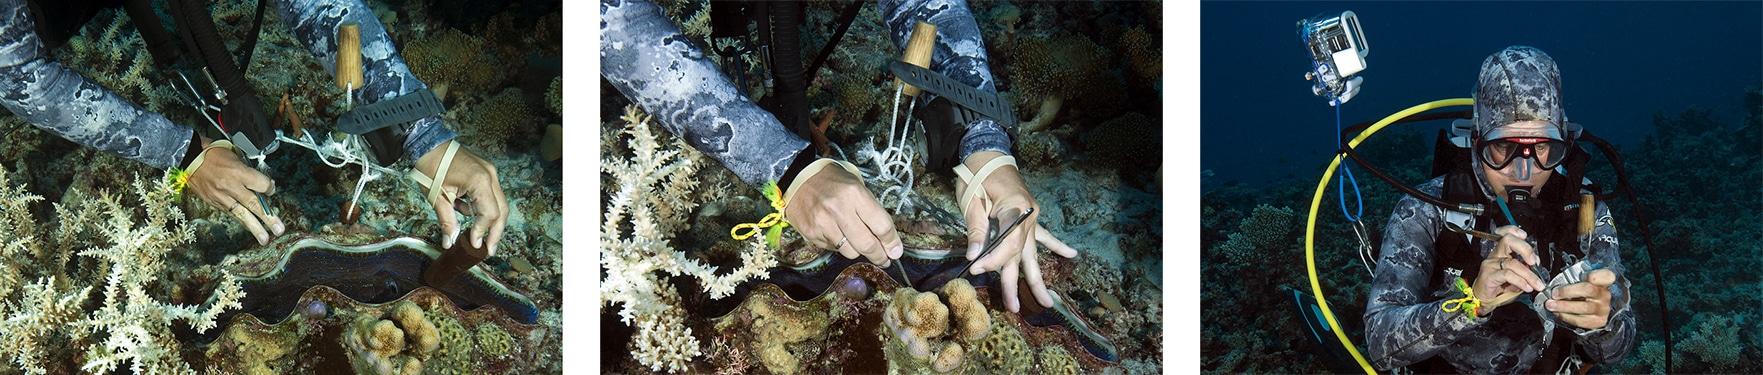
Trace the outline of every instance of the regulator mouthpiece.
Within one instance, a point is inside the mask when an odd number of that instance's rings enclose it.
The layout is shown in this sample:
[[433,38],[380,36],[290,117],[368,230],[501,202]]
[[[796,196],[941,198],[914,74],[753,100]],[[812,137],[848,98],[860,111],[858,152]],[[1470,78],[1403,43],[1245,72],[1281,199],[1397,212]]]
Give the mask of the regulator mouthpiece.
[[1512,203],[1515,205],[1522,205],[1529,206],[1532,202],[1532,195],[1528,188],[1522,187],[1512,187],[1507,190],[1507,195]]

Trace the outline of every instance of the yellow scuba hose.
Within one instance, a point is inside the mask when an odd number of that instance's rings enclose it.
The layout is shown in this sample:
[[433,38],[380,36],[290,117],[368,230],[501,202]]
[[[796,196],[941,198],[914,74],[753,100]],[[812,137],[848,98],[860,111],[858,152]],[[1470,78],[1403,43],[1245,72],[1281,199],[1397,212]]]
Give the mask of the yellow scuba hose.
[[[1367,374],[1375,374],[1376,370],[1372,366],[1357,349],[1337,322],[1324,296],[1317,274],[1314,246],[1314,238],[1318,207],[1334,171],[1338,168],[1344,155],[1338,151],[1335,157],[1323,174],[1312,200],[1306,223],[1305,242],[1306,264],[1310,284],[1318,306],[1328,324],[1336,336]],[[1458,98],[1433,101],[1412,107],[1391,115],[1379,121],[1360,133],[1348,143],[1348,147],[1356,147],[1373,133],[1396,121],[1418,113],[1438,108],[1457,106],[1473,106],[1473,98]]]

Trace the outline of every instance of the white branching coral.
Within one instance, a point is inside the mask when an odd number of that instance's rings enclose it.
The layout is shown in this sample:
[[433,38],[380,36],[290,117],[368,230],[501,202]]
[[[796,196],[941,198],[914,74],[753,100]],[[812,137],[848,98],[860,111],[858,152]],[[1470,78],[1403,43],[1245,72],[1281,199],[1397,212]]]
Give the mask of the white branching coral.
[[92,345],[84,370],[102,373],[112,371],[125,361],[134,373],[195,373],[178,355],[179,344],[169,329],[173,320],[185,321],[200,333],[215,327],[215,317],[225,309],[238,309],[244,293],[232,274],[224,273],[207,308],[160,303],[145,289],[158,278],[165,265],[163,260],[168,251],[194,240],[193,228],[181,225],[185,217],[171,199],[172,191],[162,180],[151,188],[137,179],[134,188],[147,215],[145,223],[137,223],[132,210],[108,194],[102,194],[99,203],[106,208],[108,224],[99,228],[103,236],[110,239],[110,247],[86,249],[79,254],[106,260],[111,266],[111,273],[103,293],[104,306],[76,325],[87,333],[106,332],[105,339]]
[[[603,305],[620,304],[622,322],[637,329],[632,345],[635,358],[653,371],[685,371],[691,359],[701,354],[699,341],[686,326],[679,295],[662,277],[662,272],[672,276],[691,275],[713,299],[732,295],[738,283],[752,278],[767,279],[769,269],[778,263],[759,237],[747,240],[747,250],[741,253],[742,267],[722,275],[717,268],[702,263],[669,245],[673,236],[687,228],[688,211],[694,207],[691,197],[697,186],[697,170],[705,162],[702,155],[677,139],[664,143],[665,134],[634,106],[628,106],[622,118],[625,124],[619,135],[608,140],[628,137],[626,152],[603,154],[602,173],[609,176],[604,185],[608,190],[603,226],[601,262],[607,273],[601,285]],[[609,145],[605,150],[617,150]]]
[[[140,204],[126,203],[109,194],[75,203],[57,205],[57,214],[62,222],[52,239],[38,236],[38,224],[29,220],[28,204],[42,199],[10,184],[4,171],[0,172],[0,239],[7,243],[0,250],[0,310],[0,359],[8,360],[27,373],[47,374],[46,361],[71,359],[84,349],[84,371],[106,374],[126,364],[135,373],[195,373],[179,356],[182,345],[169,329],[174,321],[184,321],[199,332],[214,328],[217,314],[227,309],[238,309],[243,292],[233,276],[223,272],[207,308],[160,303],[150,292],[165,270],[165,253],[192,241],[194,234],[184,223],[184,215],[172,202],[170,189],[161,181],[151,186],[138,180],[133,187]],[[95,268],[84,278],[68,275],[60,253],[26,251],[33,249],[81,246],[85,232],[97,237],[99,245],[78,252],[94,260]],[[101,306],[95,312],[84,309],[97,278],[104,278]],[[50,341],[90,342],[85,348],[54,347]],[[136,209],[145,210],[145,221],[137,220]],[[20,281],[27,276],[36,280],[28,285]],[[19,265],[42,265],[25,269]]]

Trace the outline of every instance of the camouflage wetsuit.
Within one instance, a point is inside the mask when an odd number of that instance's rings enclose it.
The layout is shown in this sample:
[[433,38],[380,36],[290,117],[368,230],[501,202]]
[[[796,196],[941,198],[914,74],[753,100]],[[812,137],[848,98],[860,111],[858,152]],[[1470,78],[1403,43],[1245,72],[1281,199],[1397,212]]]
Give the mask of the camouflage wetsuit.
[[[1442,311],[1445,301],[1462,296],[1452,290],[1439,297],[1434,272],[1444,257],[1438,253],[1438,242],[1447,214],[1444,209],[1406,195],[1397,204],[1387,224],[1374,282],[1368,296],[1365,319],[1369,361],[1383,371],[1413,364],[1438,356],[1463,373],[1513,373],[1527,371],[1554,371],[1561,363],[1537,363],[1550,334],[1531,311],[1511,311],[1507,309],[1527,310],[1531,307],[1515,301],[1486,316],[1472,318],[1462,313]],[[1476,98],[1477,134],[1487,134],[1497,127],[1518,121],[1543,120],[1565,123],[1559,96],[1559,73],[1552,58],[1532,47],[1515,46],[1496,54],[1485,63]],[[1600,201],[1594,210],[1595,228],[1584,246],[1584,259],[1612,270],[1619,280],[1610,287],[1612,312],[1605,327],[1587,331],[1569,325],[1586,362],[1611,363],[1619,360],[1635,345],[1635,315],[1628,303],[1629,291],[1613,223],[1607,206]],[[1470,192],[1491,203],[1495,194],[1479,161],[1472,168],[1475,190]],[[1436,197],[1445,197],[1446,177],[1437,177],[1418,187],[1423,193]],[[1496,242],[1463,235],[1484,260],[1495,248]],[[1537,247],[1541,259],[1559,259],[1563,265],[1580,261],[1569,250],[1543,254],[1544,247]],[[1494,314],[1531,314],[1530,326],[1516,326]],[[1447,269],[1442,272],[1475,278],[1480,269]],[[1545,284],[1555,276],[1540,266],[1538,276]],[[1563,173],[1543,187],[1561,189]],[[1480,160],[1480,151],[1471,148],[1471,160]],[[1536,247],[1538,238],[1527,239]]]
[[[602,21],[600,25],[602,76],[624,95],[656,118],[663,127],[734,172],[743,181],[757,188],[782,177],[798,154],[808,147],[808,143],[785,128],[772,114],[752,103],[656,5],[645,1],[603,0],[600,6]],[[897,46],[904,46],[915,21],[923,20],[938,26],[938,42],[932,57],[931,69],[987,92],[996,92],[979,29],[964,1],[880,1],[879,8]],[[961,157],[986,149],[1008,153],[1009,139],[1002,128],[988,119],[972,123],[959,151]]]
[[[0,104],[38,127],[74,142],[163,169],[177,166],[188,150],[193,130],[133,104],[92,80],[51,59],[35,32],[35,22],[24,0],[0,0]],[[276,2],[283,18],[297,38],[334,74],[336,24],[347,21],[360,23],[363,54],[364,87],[355,91],[355,103],[367,104],[424,88],[398,56],[373,12],[358,0],[299,0]],[[454,138],[456,134],[442,126],[439,116],[431,116],[406,125],[409,136],[402,146],[407,155],[419,156],[440,143]]]
[[[1397,204],[1388,222],[1365,315],[1368,346],[1368,358],[1379,370],[1405,366],[1435,356],[1442,356],[1464,373],[1514,373],[1530,369],[1533,365],[1551,367],[1556,364],[1533,364],[1542,349],[1543,332],[1538,327],[1530,339],[1514,339],[1497,335],[1494,327],[1486,327],[1487,317],[1472,319],[1460,313],[1442,311],[1442,304],[1451,297],[1435,297],[1429,284],[1435,263],[1434,240],[1443,229],[1443,211],[1438,207],[1406,195]],[[1593,355],[1592,362],[1607,363],[1617,361],[1633,346],[1635,317],[1632,309],[1625,308],[1612,313],[1605,328],[1590,331],[1577,329],[1580,346]],[[1604,264],[1621,278],[1626,277],[1618,251],[1618,243],[1607,206],[1600,202],[1595,213],[1597,220],[1588,255],[1591,261]],[[1444,178],[1440,176],[1418,187],[1422,192],[1434,196],[1440,196]],[[1484,257],[1494,249],[1496,242],[1478,239],[1473,240]],[[1626,299],[1628,291],[1617,287],[1626,281],[1610,287],[1613,301]],[[1500,309],[1526,309],[1522,303],[1512,303]],[[1538,274],[1546,282],[1555,275]],[[1479,270],[1458,270],[1471,275]]]

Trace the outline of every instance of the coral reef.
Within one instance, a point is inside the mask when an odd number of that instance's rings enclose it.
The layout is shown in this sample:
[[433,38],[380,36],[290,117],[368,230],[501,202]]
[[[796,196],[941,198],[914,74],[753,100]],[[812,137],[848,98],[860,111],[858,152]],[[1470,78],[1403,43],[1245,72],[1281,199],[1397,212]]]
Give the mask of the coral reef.
[[[138,373],[177,373],[184,369],[212,370],[231,360],[200,357],[192,327],[226,323],[237,308],[199,305],[212,294],[232,294],[233,276],[207,266],[255,244],[236,219],[195,199],[165,205],[137,203],[131,195],[93,192],[129,192],[137,174],[158,173],[149,167],[61,140],[7,113],[0,113],[0,131],[8,135],[0,157],[13,181],[25,182],[36,192],[55,192],[37,201],[32,220],[4,233],[6,264],[0,266],[0,348],[0,360],[29,373],[76,373],[128,368]],[[483,155],[497,166],[512,210],[500,253],[479,267],[484,272],[507,276],[513,288],[532,293],[547,309],[536,314],[539,322],[557,328],[561,270],[560,178],[547,177],[537,155]],[[153,66],[132,21],[120,9],[102,10],[64,47],[50,51],[56,59],[137,103],[184,125],[203,126],[208,123],[178,100],[164,72]],[[293,111],[310,124],[322,124],[346,110],[328,74],[281,23],[279,12],[268,11],[246,79],[267,98],[287,93]],[[270,209],[287,223],[289,232],[316,231],[335,220],[335,209],[353,189],[355,171],[325,169],[306,152],[286,148],[270,156],[265,174],[276,179],[279,194],[263,196]],[[434,214],[419,192],[397,183],[372,183],[359,204],[370,213],[351,232],[433,233],[436,229]],[[402,5],[411,13],[392,12],[384,2],[368,1],[400,46],[448,28],[435,26],[416,1]],[[549,329],[535,339],[515,338],[509,357],[526,361],[525,372],[557,372],[560,329]],[[225,352],[257,357],[258,366],[239,366],[233,372],[280,373],[338,373],[350,369],[294,366],[292,344]],[[218,31],[234,52],[250,32],[254,4],[221,1],[214,6]],[[538,28],[525,26],[532,21],[517,16],[512,25],[534,49],[560,51],[561,11],[540,16]],[[167,231],[196,233],[163,253],[132,252],[124,263],[110,260],[124,246],[160,246],[184,234],[151,234],[142,218],[172,212],[163,208],[187,212],[190,220],[167,220]],[[493,59],[480,59],[453,66],[463,72],[478,70],[537,80]],[[113,230],[112,202],[134,217],[135,227]],[[505,77],[464,103],[478,102],[514,83]],[[444,336],[452,318],[429,315]],[[237,332],[234,336],[262,341],[287,340]],[[532,259],[530,270],[520,271],[512,259]],[[427,373],[453,367],[425,361]],[[343,308],[330,303],[322,313],[334,316]],[[543,89],[543,83],[519,85],[532,93]],[[112,269],[126,264],[132,270],[113,276]],[[146,269],[154,270],[148,278],[128,275]],[[336,348],[341,336],[333,334],[327,347]],[[122,230],[138,237],[113,240]],[[218,329],[206,329],[199,335],[212,337]],[[533,17],[542,10],[523,4]],[[99,296],[113,285],[115,295]],[[460,128],[457,115],[447,123]],[[472,359],[441,358],[461,363]],[[446,60],[466,60],[459,54]]]
[[510,141],[532,142],[543,127],[526,103],[521,89],[511,87],[503,90],[499,93],[471,106],[463,121],[457,122],[458,126],[463,129],[472,129],[471,137],[460,137],[475,150],[484,150],[489,153],[501,153]]
[[481,37],[470,35],[453,28],[449,28],[409,43],[400,53],[416,75],[423,78],[430,86],[445,85],[448,96],[441,99],[458,98],[471,98],[490,92],[506,78],[503,63],[492,51],[492,46]]
[[1128,65],[1136,75],[1138,79],[1131,81],[1146,84],[1160,85],[1162,74],[1161,68],[1162,64],[1160,46],[1143,25],[1128,30],[1122,34],[1118,42],[1118,50],[1125,52]]
[[931,360],[932,368],[939,372],[951,372],[963,363],[964,343],[971,346],[973,341],[982,340],[990,329],[990,318],[985,307],[979,302],[975,290],[967,280],[957,278],[937,290],[942,294],[927,292],[921,293],[908,288],[897,289],[884,315],[884,322],[899,340],[891,343],[899,343],[914,358],[921,361]]
[[1081,373],[1082,370],[1076,359],[1067,351],[1060,347],[1054,346],[1051,346],[1040,349],[1038,373],[1061,375],[1075,375]]
[[774,374],[794,374],[800,370],[801,361],[789,348],[794,344],[823,337],[830,322],[826,315],[827,311],[793,309],[787,306],[775,306],[758,300],[749,300],[747,305],[752,311],[751,331],[759,344],[759,354],[762,364]]
[[[161,179],[139,179],[134,185],[134,201],[127,202],[105,192],[82,203],[57,207],[59,218],[95,225],[67,225],[66,221],[56,234],[44,239],[28,212],[30,203],[43,199],[12,186],[4,171],[0,173],[0,225],[6,226],[7,243],[0,251],[11,263],[0,267],[0,309],[0,331],[5,357],[27,373],[42,373],[72,371],[51,361],[72,357],[58,352],[57,338],[65,337],[85,352],[82,371],[108,372],[124,366],[135,372],[172,373],[194,373],[193,369],[182,361],[172,328],[173,321],[183,321],[198,332],[213,328],[220,311],[239,308],[240,288],[230,273],[221,273],[206,307],[161,302],[167,263],[160,261],[170,251],[191,241],[195,233],[184,222],[183,212],[173,205],[169,188]],[[52,260],[62,257],[46,251],[56,246],[85,247],[78,254],[98,261],[90,272],[105,275],[96,279],[82,279]],[[101,298],[88,306],[89,291],[98,286],[86,282],[102,279]],[[92,245],[83,240],[88,234],[98,240]],[[144,216],[136,213],[137,206],[145,212]]]
[[274,373],[467,374],[510,372],[522,373],[549,372],[538,359],[543,358],[550,330],[546,326],[521,324],[493,309],[461,310],[435,289],[420,288],[384,304],[370,304],[357,301],[332,288],[320,286],[307,290],[297,298],[303,303],[320,302],[331,307],[326,315],[291,318],[273,325],[265,324],[254,315],[241,315],[213,342],[207,345],[206,358],[212,372]]
[[605,185],[609,189],[602,229],[602,266],[608,271],[602,282],[602,303],[623,305],[619,314],[625,324],[638,328],[639,332],[633,343],[635,356],[653,371],[680,371],[687,368],[687,362],[700,354],[699,342],[684,325],[684,313],[679,306],[679,294],[659,277],[661,273],[693,276],[714,299],[733,294],[735,285],[750,278],[766,278],[768,268],[776,265],[776,259],[757,236],[748,242],[748,250],[742,253],[742,267],[726,274],[670,246],[671,237],[683,229],[693,204],[688,198],[699,184],[694,176],[704,157],[651,123],[648,116],[630,105],[622,119],[625,123],[619,137],[628,136],[629,155],[603,154],[602,173],[619,183]]
[[1254,213],[1239,226],[1239,232],[1231,234],[1228,240],[1214,251],[1223,254],[1236,264],[1245,264],[1289,244],[1294,227],[1293,210],[1287,207],[1275,207],[1265,204],[1255,208]]
[[1137,112],[1129,112],[1123,116],[1104,122],[1086,136],[1084,145],[1090,157],[1091,162],[1103,168],[1116,169],[1133,169],[1142,171],[1155,170],[1161,163],[1161,128],[1155,120]]
[[[1763,141],[1757,130],[1763,118],[1748,116],[1740,127],[1726,124],[1708,110],[1692,110],[1654,116],[1655,132],[1639,143],[1617,144],[1635,198],[1641,203],[1639,216],[1625,195],[1607,201],[1620,230],[1624,265],[1633,288],[1630,307],[1638,313],[1639,346],[1618,363],[1599,364],[1599,371],[1618,373],[1684,373],[1757,372],[1763,353],[1754,331],[1759,314],[1752,307],[1763,287],[1754,271],[1763,265],[1756,253],[1730,250],[1754,248],[1763,231],[1758,225],[1759,181],[1763,181],[1763,158],[1754,146]],[[1304,336],[1290,334],[1306,330],[1293,314],[1267,313],[1291,306],[1289,288],[1309,292],[1304,272],[1297,234],[1303,223],[1282,202],[1307,202],[1316,186],[1314,180],[1289,179],[1266,186],[1231,184],[1210,187],[1202,196],[1202,322],[1202,372],[1316,373],[1330,370],[1322,364],[1330,356]],[[1360,244],[1334,206],[1340,192],[1331,185],[1317,219],[1316,264],[1326,296],[1350,338],[1363,344],[1359,317],[1371,279],[1352,250]],[[1360,152],[1399,180],[1416,186],[1428,177],[1430,155],[1428,134],[1392,127],[1369,139]],[[1403,195],[1384,184],[1360,180],[1364,209],[1363,224],[1378,238],[1396,201]],[[1674,367],[1664,369],[1665,351],[1657,298],[1662,294],[1670,298]],[[1618,179],[1609,162],[1589,146],[1593,156],[1587,177],[1612,192]],[[1655,248],[1649,248],[1642,239],[1638,216],[1646,217]],[[1650,254],[1656,259],[1667,290],[1657,290]]]
[[[1118,31],[1100,32],[1088,21],[1061,22],[1055,13],[1084,8],[1128,10],[1142,8],[1141,4],[1080,4],[977,2],[971,4],[985,38],[992,72],[1003,97],[1030,113],[1046,100],[1031,95],[1011,79],[1020,66],[1017,40],[1030,35],[1076,35],[1095,42],[1088,58],[1100,57],[1097,79],[1071,82],[1102,91],[1136,91],[1132,101],[1110,92],[1065,100],[1042,120],[1051,131],[1022,133],[1037,149],[1018,154],[1025,182],[1042,206],[1041,225],[1091,259],[1082,265],[1060,258],[1042,263],[1051,289],[1072,291],[1073,277],[1101,268],[1124,284],[1074,296],[1072,310],[1097,306],[1104,292],[1121,306],[1100,320],[1099,328],[1043,328],[1024,323],[1022,314],[990,311],[991,328],[982,340],[961,343],[958,354],[947,331],[940,346],[926,345],[922,358],[914,358],[886,326],[886,306],[900,286],[885,276],[864,278],[863,288],[847,287],[832,273],[882,271],[860,262],[812,263],[821,250],[785,244],[786,263],[830,270],[802,274],[773,269],[769,279],[752,281],[736,289],[737,302],[721,301],[693,277],[675,276],[656,286],[671,294],[656,300],[682,309],[680,341],[688,339],[702,353],[677,367],[654,368],[652,359],[627,355],[645,329],[626,323],[616,303],[601,319],[609,325],[607,359],[603,372],[743,373],[788,370],[798,373],[878,373],[883,372],[1036,373],[1041,347],[1062,346],[1085,373],[1160,371],[1161,199],[1145,172],[1107,170],[1089,164],[1078,136],[1131,109],[1156,120],[1155,93],[1143,95],[1149,89],[1125,83],[1122,74],[1133,74],[1116,42],[1125,29],[1146,24],[1137,14]],[[865,6],[808,87],[813,113],[838,113],[823,135],[833,144],[835,159],[863,155],[881,162],[877,149],[904,143],[887,136],[892,90],[885,63],[899,54],[873,7]],[[724,198],[691,200],[705,205],[685,216],[656,215],[658,222],[680,217],[689,229],[668,231],[650,240],[665,240],[672,249],[709,249],[692,257],[725,267],[740,263],[749,249],[726,242],[728,223],[754,219],[764,203],[734,188],[699,187],[689,194],[734,190]],[[755,300],[800,311],[824,311],[831,323],[819,336],[778,346],[755,340],[751,304]],[[657,2],[696,42],[715,49],[739,49],[733,38],[707,40],[706,1],[666,0]],[[909,186],[917,203],[953,208],[952,178],[903,162],[895,175],[916,177]],[[804,5],[804,44],[810,51],[830,42],[842,3],[811,2]],[[894,213],[909,248],[944,249],[927,217],[903,210]],[[758,97],[766,95],[756,53],[721,58],[733,81]],[[623,128],[602,124],[602,155],[639,155]],[[1085,350],[1085,342],[1098,339],[1118,341],[1119,363],[1104,362]],[[618,117],[626,101],[603,86],[602,118]],[[1017,350],[995,351],[985,343],[1013,336]],[[975,289],[981,304],[996,303],[995,286]],[[892,208],[899,197],[879,185],[872,190]],[[601,174],[607,190],[631,180]],[[704,175],[721,168],[707,167],[697,173],[700,186],[712,184]],[[797,290],[804,279],[825,289]],[[771,294],[782,285],[795,300]],[[1097,337],[1080,337],[1072,331],[1101,331]],[[609,202],[618,199],[612,191],[601,192]],[[607,226],[628,234],[631,226]],[[873,142],[880,137],[892,141],[884,146]],[[710,316],[734,308],[727,316]]]
[[344,344],[358,360],[356,366],[357,373],[396,374],[419,374],[423,366],[421,359],[437,349],[440,343],[440,337],[434,324],[424,317],[423,311],[412,302],[404,301],[396,305],[387,319],[363,316],[350,326],[345,334]]

